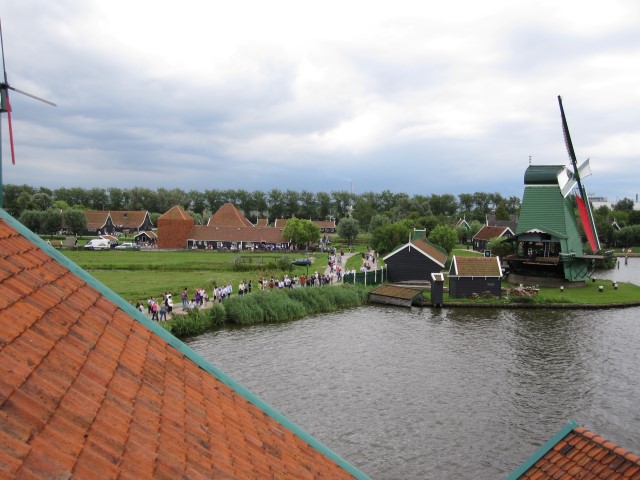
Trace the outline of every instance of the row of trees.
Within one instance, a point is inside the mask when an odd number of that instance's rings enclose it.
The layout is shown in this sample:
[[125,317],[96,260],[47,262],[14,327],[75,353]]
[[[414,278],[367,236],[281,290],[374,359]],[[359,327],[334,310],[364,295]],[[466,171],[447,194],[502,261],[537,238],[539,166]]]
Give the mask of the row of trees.
[[[27,186],[5,185],[5,208],[33,230],[43,233],[53,233],[53,225],[60,225],[53,211],[64,212],[66,225],[74,231],[82,231],[83,227],[79,216],[66,211],[87,209],[110,210],[146,210],[151,212],[152,221],[176,204],[183,206],[198,223],[206,222],[209,216],[225,203],[234,203],[251,220],[267,216],[272,223],[276,218],[336,219],[343,232],[342,238],[353,239],[361,231],[368,231],[373,235],[372,246],[379,251],[388,251],[404,241],[414,228],[426,229],[428,237],[438,226],[453,225],[458,218],[465,217],[473,228],[456,232],[459,240],[465,237],[470,238],[483,226],[487,214],[494,214],[498,220],[505,220],[519,212],[520,200],[516,197],[504,197],[500,194],[480,192],[458,194],[407,195],[386,190],[380,193],[370,192],[356,195],[345,191],[334,191],[330,193],[273,189],[269,192],[237,190],[184,191],[179,189],[112,188],[104,189],[60,188],[54,190]],[[634,237],[625,228],[640,224],[640,211],[634,210],[634,202],[626,198],[619,201],[611,208],[604,206],[594,210],[596,225],[601,241],[608,246],[636,244],[629,240]]]
[[28,228],[34,232],[41,234],[53,235],[59,232],[65,226],[66,230],[76,235],[82,234],[86,229],[87,224],[85,215],[82,210],[73,209],[61,210],[57,208],[50,208],[44,211],[36,210],[26,210],[21,213],[19,217],[19,221]]
[[480,192],[459,194],[457,197],[451,194],[413,195],[388,191],[354,194],[347,191],[317,192],[273,189],[269,191],[223,190],[188,191],[162,188],[155,190],[137,187],[124,189],[114,187],[85,189],[77,187],[52,189],[8,184],[4,188],[4,208],[17,218],[25,210],[45,210],[54,207],[64,210],[68,208],[99,210],[145,210],[152,212],[164,213],[176,204],[199,215],[205,215],[216,210],[225,203],[232,203],[244,212],[251,220],[266,216],[271,220],[278,218],[338,219],[350,216],[356,219],[363,228],[367,229],[375,213],[383,213],[393,222],[401,220],[411,215],[415,218],[428,216],[443,217],[458,215],[484,222],[485,214],[502,211],[507,215],[519,212],[520,200],[516,197],[505,198],[501,194]]

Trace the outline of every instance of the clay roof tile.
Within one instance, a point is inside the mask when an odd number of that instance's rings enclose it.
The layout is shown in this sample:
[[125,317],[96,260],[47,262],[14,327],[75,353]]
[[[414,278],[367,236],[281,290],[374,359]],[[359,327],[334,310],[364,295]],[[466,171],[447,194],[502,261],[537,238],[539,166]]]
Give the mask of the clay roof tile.
[[0,210],[0,446],[0,477],[62,478],[73,477],[100,477],[235,478],[368,478],[200,357],[128,304]]

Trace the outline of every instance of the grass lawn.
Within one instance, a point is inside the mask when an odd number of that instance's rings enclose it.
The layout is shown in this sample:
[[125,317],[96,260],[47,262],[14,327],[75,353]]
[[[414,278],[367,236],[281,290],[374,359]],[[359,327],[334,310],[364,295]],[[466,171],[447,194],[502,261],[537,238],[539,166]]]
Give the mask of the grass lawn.
[[[531,300],[513,296],[504,296],[500,299],[470,299],[452,298],[445,292],[444,297],[444,302],[481,303],[493,303],[500,304],[513,303],[558,304],[563,303],[581,305],[598,305],[623,303],[632,303],[640,301],[640,286],[629,283],[618,283],[618,290],[614,289],[613,284],[610,280],[602,281],[588,282],[582,287],[565,288],[563,292],[557,287],[540,287],[537,296],[531,297]],[[503,288],[515,287],[503,281]],[[600,286],[604,287],[603,292],[598,291]]]
[[[282,277],[284,271],[273,266],[274,262],[284,257],[290,261],[305,256],[300,253],[260,253],[248,254],[190,251],[77,251],[65,250],[61,252],[125,299],[133,302],[168,291],[177,296],[186,286],[191,294],[195,288],[204,287],[210,292],[214,284],[220,285],[231,284],[235,289],[241,280],[252,280],[254,284],[261,277]],[[317,254],[318,257],[310,256],[313,262],[309,269],[310,273],[326,265],[326,254]],[[235,271],[233,266],[239,258],[244,265],[250,264],[251,270]],[[290,276],[306,274],[306,267],[291,266]]]

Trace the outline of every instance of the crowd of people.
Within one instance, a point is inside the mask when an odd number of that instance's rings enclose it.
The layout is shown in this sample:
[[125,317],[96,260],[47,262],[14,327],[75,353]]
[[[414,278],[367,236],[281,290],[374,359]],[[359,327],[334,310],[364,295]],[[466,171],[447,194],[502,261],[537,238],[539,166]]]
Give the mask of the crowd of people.
[[[146,303],[146,310],[151,319],[157,321],[162,322],[167,320],[167,315],[173,314],[173,303],[172,294],[169,292],[164,292],[157,299],[153,296],[149,296]],[[136,307],[140,312],[145,312],[145,307],[142,301],[138,300]]]
[[[286,289],[312,287],[316,287],[340,282],[344,275],[356,274],[356,269],[343,270],[341,266],[344,254],[344,248],[337,252],[334,248],[327,258],[327,268],[325,272],[321,273],[316,270],[313,274],[297,275],[292,276],[285,274],[281,277],[261,277],[256,281],[259,291],[269,291],[275,289]],[[222,303],[234,294],[234,287],[230,284],[219,286],[214,284],[210,296],[204,287],[195,288],[192,296],[186,287],[181,291],[180,298],[183,312],[205,307],[211,302]],[[136,307],[139,311],[144,313],[145,309],[152,320],[160,322],[165,321],[174,314],[174,306],[171,292],[165,292],[157,297],[149,296],[146,303],[146,308],[142,301],[137,302]],[[376,267],[377,261],[377,254],[371,249],[362,254],[363,261],[360,271],[364,272]],[[242,296],[251,294],[253,290],[253,280],[240,280],[237,289],[237,295]]]

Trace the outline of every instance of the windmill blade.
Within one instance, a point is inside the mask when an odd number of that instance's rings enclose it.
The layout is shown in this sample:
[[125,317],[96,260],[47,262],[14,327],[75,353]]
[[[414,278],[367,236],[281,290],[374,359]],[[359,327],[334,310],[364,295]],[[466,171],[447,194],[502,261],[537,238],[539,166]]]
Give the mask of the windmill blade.
[[571,192],[577,183],[571,171],[564,167],[557,175],[558,184],[560,188],[562,196],[565,197]]
[[562,100],[561,96],[558,96],[558,100],[561,112],[562,124],[563,133],[565,141],[566,148],[573,165],[575,169],[577,161],[575,153],[569,131],[563,107]]
[[10,89],[16,92],[40,101],[50,105],[53,106],[57,106],[55,103],[29,93],[8,85],[6,85],[8,89]]
[[583,162],[579,167],[578,170],[580,178],[583,179],[591,175],[592,174],[589,163],[589,158]]
[[11,107],[8,92],[8,90],[5,95],[6,103],[6,108],[8,121],[8,125],[10,145],[11,152],[12,164],[15,165],[15,156],[13,136],[12,128]]

